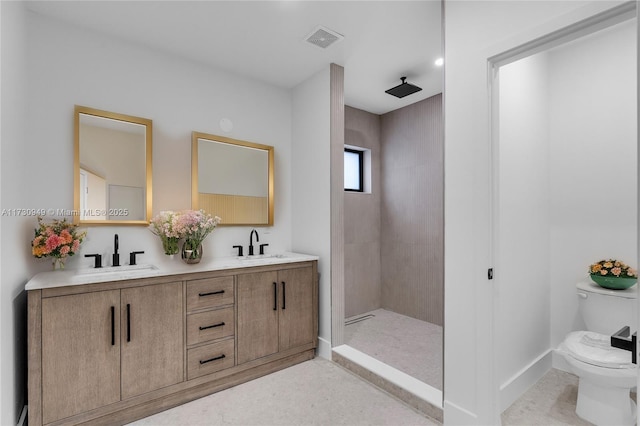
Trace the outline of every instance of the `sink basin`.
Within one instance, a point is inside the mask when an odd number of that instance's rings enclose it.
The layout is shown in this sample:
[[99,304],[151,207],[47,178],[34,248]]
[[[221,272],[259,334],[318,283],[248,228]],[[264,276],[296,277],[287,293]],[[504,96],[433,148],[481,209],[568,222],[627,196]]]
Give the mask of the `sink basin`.
[[266,260],[271,259],[276,259],[285,258],[288,256],[284,254],[269,254],[267,255],[259,255],[247,256],[237,257],[237,259],[243,262],[256,261]]
[[140,265],[125,265],[117,267],[90,268],[77,270],[75,274],[72,278],[72,282],[88,282],[111,281],[129,279],[155,275],[160,272],[156,266],[148,264],[142,264]]
[[159,269],[155,266],[150,264],[142,264],[138,265],[124,265],[116,267],[110,267],[110,266],[99,268],[92,268],[80,269],[76,271],[76,275],[81,275],[85,276],[90,275],[106,275],[128,273],[140,273],[153,271]]

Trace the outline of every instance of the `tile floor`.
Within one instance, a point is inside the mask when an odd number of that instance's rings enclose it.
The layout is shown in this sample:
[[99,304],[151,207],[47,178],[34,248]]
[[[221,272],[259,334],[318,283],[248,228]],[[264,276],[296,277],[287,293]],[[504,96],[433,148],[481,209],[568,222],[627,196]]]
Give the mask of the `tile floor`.
[[207,425],[241,425],[245,426],[302,425],[439,425],[436,421],[428,418],[334,363],[321,358],[311,360],[277,372],[145,418],[130,424],[135,426],[154,425],[188,426]]
[[[347,318],[344,337],[344,343],[372,357],[442,391],[443,341],[443,327],[383,309],[378,309],[355,317]],[[368,319],[351,323],[351,321],[365,315],[373,315]]]
[[587,426],[592,424],[577,416],[575,412],[576,407],[578,384],[578,377],[572,374],[555,369],[548,372],[533,386],[506,410],[502,414],[502,426],[521,425],[558,425]]
[[[135,426],[156,425],[184,426],[213,425],[269,426],[282,425],[392,425],[396,426],[439,425],[436,421],[425,416],[334,363],[320,358],[315,359],[208,396],[140,420],[130,424]],[[578,380],[576,376],[553,368],[536,384],[502,414],[502,426],[538,426],[557,425],[586,426],[591,425],[575,414]]]

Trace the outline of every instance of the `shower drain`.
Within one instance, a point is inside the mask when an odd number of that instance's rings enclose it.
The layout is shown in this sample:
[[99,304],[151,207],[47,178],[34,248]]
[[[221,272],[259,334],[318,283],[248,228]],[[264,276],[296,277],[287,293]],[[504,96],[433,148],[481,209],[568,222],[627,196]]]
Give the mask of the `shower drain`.
[[345,321],[345,325],[350,325],[359,322],[375,317],[375,315],[371,314],[367,314],[362,316],[350,319]]

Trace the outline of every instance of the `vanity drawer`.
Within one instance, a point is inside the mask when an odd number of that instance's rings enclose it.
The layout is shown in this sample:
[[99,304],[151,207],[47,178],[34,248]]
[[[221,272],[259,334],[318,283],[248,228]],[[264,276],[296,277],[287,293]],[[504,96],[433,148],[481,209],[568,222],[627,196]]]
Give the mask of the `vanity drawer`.
[[190,349],[187,352],[187,360],[188,366],[187,375],[188,380],[201,376],[209,374],[228,368],[235,366],[234,338],[224,341]]
[[187,316],[187,344],[191,345],[234,335],[234,307],[229,307],[222,309],[192,314]]
[[188,281],[187,286],[187,311],[191,311],[206,308],[228,305],[234,303],[234,277],[222,277],[220,278],[212,278]]

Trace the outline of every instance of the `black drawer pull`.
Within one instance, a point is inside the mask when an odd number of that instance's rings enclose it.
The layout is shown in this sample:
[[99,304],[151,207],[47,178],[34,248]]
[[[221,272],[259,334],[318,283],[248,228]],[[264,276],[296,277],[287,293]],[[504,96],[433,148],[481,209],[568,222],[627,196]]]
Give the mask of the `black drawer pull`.
[[226,358],[224,354],[221,355],[210,359],[204,360],[200,360],[199,362],[201,365],[207,363],[218,360]]
[[199,330],[204,330],[217,327],[224,326],[225,324],[225,322],[222,322],[220,323],[208,326],[201,326],[200,325]]
[[226,292],[223,290],[221,290],[219,291],[204,293],[199,293],[199,297],[201,297],[213,295],[222,294]]

